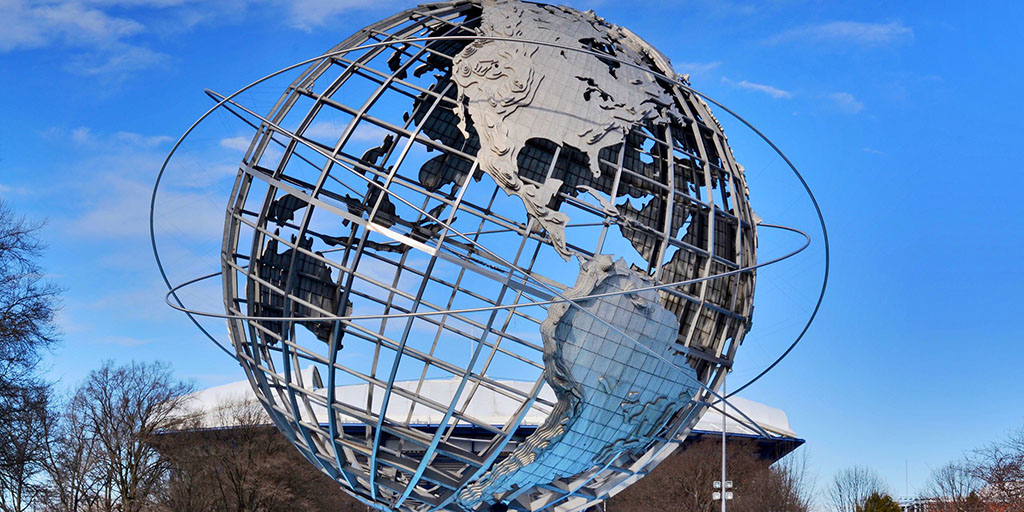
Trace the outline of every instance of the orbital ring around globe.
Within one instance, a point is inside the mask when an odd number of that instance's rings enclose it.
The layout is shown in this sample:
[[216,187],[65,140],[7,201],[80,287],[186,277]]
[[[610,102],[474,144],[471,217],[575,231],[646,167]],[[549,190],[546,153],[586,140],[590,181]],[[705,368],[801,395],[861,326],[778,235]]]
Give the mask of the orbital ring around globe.
[[[519,42],[555,47],[564,50],[592,54],[602,59],[615,61],[622,65],[640,68],[635,64],[587,49],[543,41],[525,40],[507,37],[467,36],[434,36],[428,37],[399,39],[361,45],[326,53],[289,65],[252,82],[227,96],[218,95],[217,103],[192,123],[174,144],[163,162],[155,180],[150,203],[149,225],[152,250],[160,273],[168,289],[167,300],[169,306],[186,314],[208,339],[230,356],[235,356],[191,316],[228,317],[214,313],[197,311],[185,307],[176,292],[194,281],[173,285],[166,273],[157,246],[155,227],[155,209],[159,188],[168,165],[176,152],[190,134],[208,117],[219,109],[229,104],[239,105],[233,102],[233,98],[272,78],[305,65],[353,52],[366,49],[437,40],[489,40]],[[824,299],[830,273],[830,244],[824,216],[814,194],[803,175],[774,142],[743,117],[715,99],[676,78],[649,70],[645,70],[707,100],[729,114],[750,129],[780,157],[800,183],[813,207],[822,233],[824,252],[823,263],[824,267],[822,280],[814,306],[798,335],[782,354],[760,373],[726,396],[733,396],[754,383],[776,366],[797,346],[813,323]],[[809,235],[797,229],[781,225],[759,224],[765,227],[773,227],[795,231],[808,238],[808,242],[795,251],[769,261],[739,270],[748,271],[779,262],[803,251],[809,244]],[[309,144],[285,131],[278,131],[303,144]],[[712,279],[734,274],[737,270],[717,276],[710,276],[704,279]],[[705,280],[700,279],[673,283],[679,285]],[[332,317],[321,319],[342,320],[350,317]],[[247,113],[263,120],[261,116],[245,109]],[[345,167],[345,163],[337,162],[340,166]],[[218,274],[212,274],[204,278],[213,277]],[[381,189],[385,193],[392,194],[385,189]],[[306,319],[298,318],[291,320],[296,321]]]
[[[462,175],[462,180],[447,193],[449,202],[454,191],[459,190],[459,200],[446,204],[455,208],[446,221],[440,215],[444,208],[433,215],[426,202],[422,208],[405,199],[402,194],[396,194],[389,187],[406,153],[419,136],[424,124],[453,87],[451,81],[440,94],[433,90],[434,102],[423,118],[416,119],[416,131],[408,131],[411,124],[407,118],[405,128],[394,132],[399,138],[409,137],[394,169],[383,184],[376,180],[384,175],[371,173],[373,179],[367,178],[366,171],[360,172],[349,166],[336,155],[351,134],[357,123],[360,123],[377,96],[353,120],[332,154],[308,142],[304,133],[297,135],[295,132],[283,129],[280,125],[249,111],[231,99],[272,77],[307,64],[314,64],[307,73],[319,72],[318,77],[344,59],[341,57],[357,50],[382,49],[373,55],[375,59],[386,48],[395,49],[395,58],[400,64],[405,49],[418,48],[419,54],[400,66],[403,74],[406,67],[430,49],[431,46],[445,41],[466,43],[458,47],[458,58],[473,62],[472,51],[481,50],[482,54],[493,48],[477,44],[485,41],[544,46],[589,55],[608,67],[608,71],[615,78],[615,68],[624,74],[623,68],[630,68],[659,77],[659,80],[671,83],[673,87],[699,98],[703,98],[729,113],[750,128],[782,158],[798,178],[814,205],[821,226],[825,247],[825,273],[820,294],[810,318],[796,339],[779,359],[748,383],[732,393],[736,393],[772,369],[801,340],[816,315],[828,282],[828,240],[824,222],[816,200],[794,166],[770,140],[734,112],[690,87],[680,79],[657,71],[653,64],[645,67],[610,54],[538,39],[473,35],[472,36],[434,35],[434,25],[427,26],[423,20],[430,18],[431,22],[443,28],[441,21],[453,27],[460,28],[450,21],[464,14],[468,21],[472,10],[481,6],[471,2],[454,2],[416,9],[426,10],[426,16],[418,21],[410,15],[407,20],[412,28],[418,30],[426,27],[432,34],[427,37],[393,37],[391,33],[379,32],[390,39],[366,44],[356,44],[292,65],[257,81],[224,98],[195,122],[175,144],[160,170],[151,198],[150,212],[151,241],[161,274],[169,289],[168,300],[177,304],[171,306],[184,311],[211,341],[221,345],[196,319],[196,316],[215,316],[228,319],[236,354],[272,419],[307,459],[347,488],[355,497],[381,510],[485,510],[489,503],[512,503],[516,509],[573,511],[613,494],[644,474],[676,447],[662,440],[675,439],[677,434],[688,430],[709,404],[710,400],[701,400],[700,394],[680,402],[672,397],[678,395],[680,398],[697,388],[675,386],[669,394],[651,395],[649,391],[631,391],[621,405],[621,419],[607,418],[625,437],[610,439],[604,448],[598,447],[588,453],[590,458],[582,456],[584,465],[566,456],[566,449],[583,449],[583,439],[592,439],[583,430],[599,423],[594,421],[595,409],[586,409],[593,404],[565,399],[564,394],[575,392],[566,387],[559,387],[557,379],[571,374],[559,365],[564,365],[566,358],[560,358],[562,348],[575,350],[572,340],[563,339],[567,331],[588,333],[595,342],[600,342],[613,349],[620,339],[636,353],[649,352],[653,357],[646,358],[651,362],[639,365],[674,370],[697,383],[706,396],[713,396],[731,406],[726,399],[712,390],[722,384],[723,371],[730,365],[732,355],[747,328],[733,324],[738,330],[738,339],[724,339],[718,347],[721,350],[725,343],[732,341],[726,361],[721,359],[711,365],[707,361],[715,361],[714,357],[688,352],[686,357],[704,357],[701,373],[704,376],[696,379],[692,369],[675,365],[666,354],[658,353],[648,345],[651,339],[680,329],[680,324],[666,316],[668,312],[658,304],[668,300],[657,294],[672,287],[696,283],[705,283],[751,274],[747,293],[752,297],[754,269],[780,260],[769,261],[758,265],[736,265],[732,271],[709,271],[711,259],[707,259],[708,265],[698,274],[700,278],[653,280],[640,278],[621,262],[595,258],[600,251],[595,252],[592,261],[584,262],[584,256],[576,252],[581,262],[581,273],[575,287],[565,289],[554,287],[549,279],[542,279],[534,275],[533,261],[527,270],[514,263],[518,262],[518,254],[512,263],[493,250],[488,248],[486,243],[478,243],[464,233],[471,233],[464,228],[461,231],[453,226],[462,195],[471,184],[469,177],[479,181],[474,174],[482,156],[475,158],[469,173]],[[418,229],[427,224],[435,230],[431,237],[442,231],[441,239],[450,233],[453,238],[465,239],[472,248],[468,255],[485,255],[488,261],[499,264],[501,273],[508,273],[500,296],[489,307],[470,308],[453,306],[450,300],[447,308],[436,307],[425,300],[424,307],[434,308],[433,311],[416,311],[424,288],[430,282],[430,270],[437,254],[432,254],[430,265],[421,275],[424,277],[410,314],[357,315],[349,302],[347,311],[344,300],[331,302],[331,308],[322,307],[324,303],[301,303],[311,297],[321,300],[323,295],[300,288],[316,281],[303,276],[295,277],[289,269],[288,276],[273,274],[275,266],[268,256],[291,258],[293,267],[297,256],[311,251],[302,246],[304,237],[308,234],[320,236],[307,228],[314,207],[323,206],[316,203],[320,184],[307,199],[286,190],[282,183],[269,183],[270,175],[246,170],[245,165],[239,172],[239,180],[248,175],[245,185],[247,194],[254,178],[265,182],[271,187],[267,201],[273,200],[277,203],[289,197],[302,202],[296,209],[307,208],[297,239],[294,234],[291,244],[271,231],[269,224],[266,224],[266,208],[276,205],[264,204],[259,223],[241,229],[253,229],[252,265],[263,265],[263,270],[254,270],[248,266],[227,260],[227,254],[222,264],[226,281],[229,271],[244,274],[246,285],[258,290],[254,297],[249,290],[247,302],[239,302],[237,283],[225,281],[225,308],[230,312],[227,315],[207,314],[186,308],[176,291],[198,279],[174,287],[167,276],[158,252],[154,226],[155,208],[159,184],[175,151],[200,123],[213,112],[222,107],[238,115],[230,107],[239,107],[262,122],[246,158],[250,157],[250,152],[257,151],[257,159],[263,156],[269,142],[282,143],[276,138],[277,133],[288,137],[289,143],[303,146],[326,158],[328,169],[331,165],[344,169],[367,183],[366,203],[375,203],[369,212],[369,220],[359,224],[365,231],[357,249],[354,250],[356,262],[362,253],[370,231],[379,231],[374,224],[381,219],[394,224],[386,215],[376,217],[382,204],[390,205],[390,215],[394,215],[395,206],[391,199],[397,199],[405,207],[415,211]],[[540,325],[544,339],[544,362],[549,368],[544,371],[548,384],[554,383],[558,400],[541,396],[540,380],[530,392],[523,393],[507,382],[494,380],[483,382],[492,358],[498,353],[515,356],[507,349],[499,350],[499,343],[505,339],[529,345],[515,337],[515,333],[495,333],[492,327],[494,315],[478,339],[462,334],[476,345],[465,368],[433,357],[435,348],[431,348],[429,355],[411,346],[409,335],[414,319],[442,315],[444,317],[473,311],[509,311],[509,320],[520,309],[548,305],[548,319]],[[360,408],[352,408],[351,405],[337,403],[336,377],[340,370],[356,375],[337,363],[340,351],[350,343],[361,343],[360,331],[351,325],[344,347],[341,342],[346,331],[337,326],[360,319],[381,318],[380,336],[376,350],[382,350],[382,347],[395,353],[388,378],[386,362],[382,363],[380,379],[373,378],[377,373],[377,355],[373,359],[373,373],[366,380],[368,414],[360,417]],[[560,228],[557,210],[549,211],[546,203],[552,191],[548,190],[546,196],[542,194],[546,191],[535,186],[519,196],[529,211],[529,222],[518,226],[523,230],[523,245],[520,245],[521,253],[527,240],[547,240],[547,247],[552,247],[568,262],[565,245],[567,242],[556,238],[556,233],[564,236],[564,233],[550,228]],[[415,393],[402,387],[402,383],[396,382],[396,374],[404,357],[405,362],[415,359],[425,364],[418,386],[423,387],[428,369],[432,364],[454,375],[453,385],[458,381],[450,405],[432,401],[426,389],[422,394],[417,386]],[[469,402],[481,387],[505,394],[522,402],[514,417],[503,420],[484,421],[467,415]],[[709,142],[699,138],[698,144],[720,144],[725,146],[725,154],[720,147],[716,154],[727,161],[722,164],[728,167],[729,191],[738,195],[734,199],[746,208],[742,166],[739,170],[739,189],[733,188],[731,151],[725,142],[720,127],[716,132],[713,127],[718,124],[706,107],[698,110],[704,115],[702,129],[714,131]],[[312,393],[303,385],[303,376],[298,374],[299,359],[322,361],[330,370],[325,391],[326,397]],[[485,431],[493,424],[503,428],[494,431],[479,455],[464,450],[459,443],[467,442],[456,433],[457,426],[476,426]],[[445,413],[438,423],[439,428],[419,434],[408,420],[413,416],[413,409],[420,405]],[[652,326],[630,324],[629,327],[618,319],[611,321],[597,309],[607,306],[625,307],[653,321]],[[296,324],[303,326],[326,344],[330,352],[326,357],[317,355],[315,359],[294,337]],[[506,15],[500,8],[512,12],[539,11],[546,7],[485,1],[484,17]],[[609,27],[602,19],[597,24],[583,14],[568,9],[558,11],[549,8],[544,14],[550,15],[558,22],[568,19],[592,23],[595,30]],[[514,439],[527,415],[535,406],[549,416],[543,424]],[[342,416],[366,425],[366,444],[351,443],[356,437],[343,422]],[[712,222],[720,215],[712,191],[719,191],[727,185],[723,182],[714,184],[713,178],[700,187],[707,187]],[[632,242],[637,251],[652,252],[642,236],[627,230],[635,227],[626,227],[616,220],[615,224]],[[409,317],[401,336],[385,337],[384,321]],[[409,417],[403,422],[394,422],[388,402],[393,396],[396,403],[402,402],[401,408],[409,404]],[[670,149],[667,152],[669,188],[668,197],[671,202],[675,193],[671,187],[673,172],[670,165],[675,160],[672,134],[668,135]],[[373,385],[384,389],[379,414],[371,414],[370,403],[376,401]],[[467,260],[464,269],[473,266],[476,272],[496,274],[488,270],[489,263],[479,262],[479,264]],[[393,73],[374,94],[378,96],[394,83],[399,72],[392,66]],[[499,183],[510,197],[513,191],[519,191],[519,178],[512,177],[512,183]],[[394,22],[385,29],[412,30],[396,22],[398,15],[372,27],[385,27],[385,22]],[[322,421],[318,423],[313,408],[327,406],[326,430]],[[597,386],[618,390],[615,379],[595,380]],[[237,304],[246,304],[249,315],[238,309],[236,314],[229,303],[229,291]],[[675,217],[672,216],[672,204],[667,205],[666,230],[670,224],[675,231]],[[738,230],[735,235],[741,248],[746,244],[756,243],[756,237],[747,240]],[[512,305],[501,302],[506,290],[517,294]],[[626,153],[627,141],[622,141],[618,173],[623,173],[622,154]],[[591,92],[605,99],[600,84],[591,83]],[[484,361],[480,377],[471,376],[477,361]],[[526,196],[540,193],[546,199],[534,202],[531,206]],[[758,223],[758,226],[778,227],[804,234],[806,240],[801,250],[809,244],[809,237],[798,230]],[[398,250],[422,249],[427,246],[415,243],[406,243],[407,248]],[[282,366],[281,370],[273,367],[278,364],[269,351],[277,351]],[[287,296],[281,303],[276,302],[274,293],[280,293],[281,288]],[[277,244],[281,242],[288,250],[284,255],[276,254]],[[557,341],[556,353],[549,353],[549,338]],[[363,37],[364,42],[372,26],[349,39]],[[370,246],[384,248],[384,253],[395,252],[394,245]],[[452,289],[452,300],[461,292],[457,281]],[[387,163],[393,148],[380,149],[385,155],[384,163]],[[229,216],[224,227],[228,229],[228,223],[236,227],[241,225]],[[553,171],[558,160],[558,149],[550,160]],[[356,277],[355,263],[351,267],[348,284]],[[321,237],[329,246],[339,242],[338,239]],[[618,176],[611,196],[613,202],[617,198]],[[275,220],[278,226],[295,228],[295,225]],[[339,179],[325,169],[323,178]],[[630,38],[633,34],[617,31],[618,37]],[[620,400],[618,392],[609,392],[610,399]],[[518,288],[509,285],[513,278],[521,281]],[[553,297],[552,300],[529,300],[530,297]],[[705,307],[704,291],[707,287],[701,289],[701,307]],[[456,408],[460,395],[465,397],[465,404]],[[287,155],[302,158],[292,147]],[[596,150],[591,160],[596,177]],[[664,388],[671,382],[663,379],[657,382]],[[480,122],[479,112],[473,113],[473,122]],[[693,150],[704,158],[703,146]],[[484,347],[490,348],[490,355],[483,359]],[[439,242],[436,249],[438,254],[446,249]],[[662,243],[661,256],[665,256],[664,245],[667,245],[667,237]],[[315,267],[302,272],[323,273]],[[405,13],[423,16],[423,12],[414,12],[415,8]],[[344,211],[332,212],[347,220]],[[716,299],[708,298],[708,308],[713,306]],[[324,325],[333,322],[337,327],[324,329]],[[547,483],[552,474],[559,483]],[[522,83],[511,82],[514,92]],[[743,220],[737,221],[737,230],[744,227]],[[525,296],[529,302],[519,303],[519,297]],[[446,327],[442,321],[438,328],[438,334]],[[498,338],[485,342],[490,333]],[[587,460],[595,460],[596,466],[588,466]],[[442,52],[452,62],[452,55],[446,51]],[[529,177],[529,183],[544,181]],[[343,297],[348,297],[350,288],[345,288]],[[601,241],[608,230],[607,219]],[[716,253],[708,241],[712,258]],[[744,318],[749,318],[749,301]],[[386,311],[392,311],[389,297]],[[400,273],[411,268],[397,267]],[[370,61],[354,61],[362,66]],[[344,246],[346,256],[352,246]],[[284,338],[290,328],[292,338]],[[574,407],[572,415],[564,407]],[[588,190],[596,199],[601,200],[596,193]],[[488,129],[478,124],[475,130]],[[459,83],[460,88],[474,85]],[[237,260],[240,256],[237,252],[231,256]],[[475,57],[479,71],[480,57]],[[576,418],[593,418],[585,422]],[[339,274],[338,288],[341,287],[341,274]],[[662,377],[651,374],[651,380]],[[535,220],[542,225],[536,230]],[[325,314],[324,311],[333,310],[334,314]],[[286,105],[286,114],[293,104]],[[275,199],[277,193],[282,192],[285,194]],[[355,222],[353,222],[353,237],[356,231]],[[464,290],[466,294],[472,295],[472,290]],[[691,330],[698,325],[694,319]],[[661,264],[658,264],[658,276],[661,272]],[[344,267],[338,267],[340,272],[346,272]],[[298,282],[293,289],[293,277]],[[462,52],[463,47],[474,47]],[[524,293],[522,288],[528,288],[529,293]],[[753,237],[753,224],[749,225]],[[453,62],[450,73],[456,68]],[[274,114],[280,117],[281,109]],[[399,285],[396,273],[395,286]],[[263,144],[257,149],[258,140]],[[491,175],[492,178],[508,178]],[[236,220],[248,223],[240,217]],[[560,423],[551,420],[561,418]],[[463,133],[467,130],[460,124]],[[696,162],[693,154],[687,153]],[[551,178],[551,170],[548,171],[548,178]],[[434,346],[437,346],[437,338],[434,339]],[[557,187],[563,183],[558,179]],[[735,261],[746,261],[738,257]],[[447,328],[454,332],[451,324]],[[486,213],[491,214],[489,205]],[[462,395],[465,388],[468,395]],[[282,370],[284,377],[277,373]],[[423,47],[415,43],[423,43]]]
[[[185,314],[211,318],[230,319],[252,321],[274,321],[287,323],[317,321],[341,321],[404,318],[504,310],[565,303],[579,308],[578,302],[622,295],[631,295],[647,291],[654,291],[728,277],[732,275],[748,272],[786,260],[804,251],[812,243],[809,235],[795,228],[779,225],[760,223],[758,227],[784,230],[802,235],[804,240],[801,246],[785,254],[757,264],[718,274],[682,281],[653,285],[632,289],[590,294],[572,298],[562,297],[548,300],[460,309],[367,315],[299,317],[257,316],[220,313],[193,309],[175,303],[177,292],[197,283],[222,275],[222,272],[215,272],[183,282],[169,289],[165,296],[165,301],[168,306]],[[685,372],[673,362],[663,358],[660,354],[651,353],[655,357],[661,359],[667,364],[680,371],[680,375],[687,380],[691,380],[714,398],[731,408],[747,421],[741,424],[767,438],[768,434],[743,411],[728,401],[729,395],[723,396],[713,389]],[[640,349],[646,351],[651,350],[636,340],[622,333],[626,338]],[[213,342],[224,351],[228,351],[214,338]],[[603,319],[584,311],[598,321],[606,323]],[[618,329],[609,324],[610,329]],[[718,402],[712,402],[707,405],[714,405]]]
[[[364,315],[297,317],[258,316],[221,313],[192,309],[176,303],[177,293],[187,287],[221,275],[219,271],[189,280],[170,288],[165,295],[165,301],[168,306],[185,314],[211,318],[230,319],[253,321],[276,321],[289,323],[315,321],[339,321],[404,318],[515,309],[537,306],[548,306],[559,303],[565,303],[579,307],[576,302],[622,295],[631,295],[646,291],[654,291],[718,279],[741,273],[745,273],[786,260],[804,251],[812,243],[809,235],[795,228],[779,225],[760,223],[757,227],[778,229],[793,232],[804,236],[803,245],[781,256],[750,266],[718,274],[682,281],[647,286],[639,288],[601,293],[594,293],[570,299],[562,298],[522,303],[506,304],[473,308],[432,311],[421,311],[380,315]],[[683,371],[673,362],[665,359],[660,354],[651,354],[679,371],[682,377],[693,382],[717,400],[706,405],[713,406],[720,402],[731,408],[746,421],[738,421],[745,427],[758,431],[758,435],[768,439],[769,435],[743,411],[727,400],[730,395],[722,396],[715,390]],[[650,351],[648,347],[622,333],[641,350]],[[221,350],[228,352],[216,339],[211,339]],[[602,318],[592,315],[595,320],[605,322]],[[608,325],[610,329],[618,329],[614,326]]]
[[171,287],[165,295],[165,301],[168,306],[183,313],[212,318],[229,319],[238,319],[250,321],[272,321],[291,322],[359,320],[431,316],[458,313],[480,312],[498,310],[508,310],[536,306],[546,306],[559,303],[565,303],[577,306],[576,302],[592,299],[634,294],[646,291],[654,291],[713,280],[748,272],[786,260],[804,251],[811,243],[811,237],[802,231],[788,226],[760,223],[758,227],[783,230],[803,235],[804,240],[801,246],[775,258],[753,265],[718,274],[682,281],[652,285],[626,290],[620,290],[602,293],[595,293],[573,298],[558,298],[538,301],[460,309],[367,315],[291,317],[239,315],[191,309],[175,303],[173,299],[179,291],[205,280],[222,275],[220,271],[192,279]]

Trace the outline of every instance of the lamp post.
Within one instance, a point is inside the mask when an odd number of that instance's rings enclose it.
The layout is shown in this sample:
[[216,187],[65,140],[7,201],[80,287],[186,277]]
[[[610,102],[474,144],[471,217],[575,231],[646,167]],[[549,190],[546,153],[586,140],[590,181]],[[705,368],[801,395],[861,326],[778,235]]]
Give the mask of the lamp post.
[[732,481],[726,479],[726,464],[727,460],[726,453],[726,415],[725,411],[726,377],[729,369],[726,369],[726,373],[723,377],[721,392],[720,408],[722,415],[722,432],[721,445],[722,449],[721,468],[721,480],[714,481],[714,489],[719,489],[713,493],[713,500],[721,500],[721,511],[726,512],[726,504],[728,500],[733,498],[733,494],[731,490],[733,486]]

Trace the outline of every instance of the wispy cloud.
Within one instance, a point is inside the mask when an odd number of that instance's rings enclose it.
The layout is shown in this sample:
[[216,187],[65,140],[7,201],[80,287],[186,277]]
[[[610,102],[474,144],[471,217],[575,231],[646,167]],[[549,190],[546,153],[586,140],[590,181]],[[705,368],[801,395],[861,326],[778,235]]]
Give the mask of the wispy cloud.
[[[147,236],[149,232],[149,210],[152,184],[111,175],[97,177],[97,184],[104,187],[105,193],[90,204],[88,209],[69,225],[69,231],[75,236],[104,239]],[[165,222],[166,215],[161,216],[156,225],[157,233],[179,235],[183,233],[200,240],[216,239],[222,231],[224,213],[222,205],[206,194],[166,190],[161,194],[158,214],[173,208],[174,218]]]
[[58,128],[52,128],[46,131],[43,135],[48,138],[69,139],[76,145],[89,147],[112,146],[143,148],[154,148],[165,144],[173,140],[171,136],[161,135],[146,135],[133,132],[121,131],[111,134],[96,134],[88,127],[82,126],[69,130]]
[[252,138],[243,136],[237,136],[220,139],[219,144],[222,147],[238,151],[246,151],[250,146]]
[[[178,314],[168,307],[164,299],[168,289],[159,278],[153,279],[144,278],[118,287],[112,287],[96,291],[88,303],[73,305],[78,311],[99,315],[109,311],[124,311],[125,307],[130,307],[134,318],[152,321],[173,318]],[[119,344],[127,346],[138,345],[131,343],[130,338]],[[118,335],[114,335],[112,339],[106,340],[116,342]],[[156,333],[147,333],[155,337]]]
[[340,15],[355,10],[392,10],[412,6],[419,2],[404,0],[378,0],[370,3],[364,0],[293,0],[289,2],[280,2],[287,6],[287,12],[289,23],[294,27],[304,30],[308,30],[331,23]]
[[[76,203],[82,206],[69,218],[54,220],[69,236],[96,239],[144,237],[149,233],[149,204],[153,186],[152,178],[160,167],[172,137],[165,135],[150,135],[124,131],[111,133],[95,131],[84,126],[72,129],[52,128],[41,135],[45,138],[71,142],[81,155],[75,169],[91,178],[75,184],[76,189],[70,192],[80,198]],[[161,212],[171,212],[170,220],[156,223],[157,233],[186,233],[201,240],[218,238],[223,222],[222,198],[212,199],[210,192],[198,186],[214,184],[234,173],[237,168],[215,159],[199,168],[172,167],[172,172],[165,177],[158,203]]]
[[310,124],[307,129],[302,134],[308,138],[319,141],[326,141],[330,143],[336,142],[347,127],[347,123],[331,121],[317,120]]
[[119,2],[77,1],[33,2],[22,0],[0,1],[0,19],[4,20],[0,33],[0,54],[21,50],[57,47],[71,49],[65,69],[76,74],[120,80],[132,73],[166,61],[168,56],[132,41],[138,36],[146,32],[147,28],[143,22],[123,14],[127,10]]
[[132,132],[121,131],[114,134],[114,139],[120,141],[136,146],[149,148],[161,146],[174,140],[172,137],[165,135],[157,135],[153,136],[140,134]]
[[865,107],[863,103],[857,100],[852,94],[845,92],[835,92],[825,96],[832,104],[835,108],[844,113],[851,114],[856,114],[864,110]]
[[33,5],[23,0],[14,0],[0,3],[0,18],[4,19],[4,26],[0,33],[0,51],[6,52],[19,48],[36,48],[49,46],[61,42],[77,45],[100,45],[110,43],[140,32],[145,28],[136,20],[111,15],[97,8],[87,6],[81,2],[62,2]]
[[884,155],[885,153],[879,150],[873,148],[867,147],[866,147],[862,150],[866,153],[872,154],[875,155]]
[[406,0],[383,0],[372,2],[361,0],[236,0],[227,2],[214,0],[0,0],[0,54],[23,50],[50,48],[67,51],[65,70],[76,74],[118,81],[143,70],[168,63],[171,57],[154,49],[147,41],[153,37],[190,31],[200,25],[222,25],[237,22],[252,6],[258,6],[260,11],[269,13],[283,25],[306,31],[329,24],[352,10],[392,10],[416,4]]
[[7,185],[0,183],[0,198],[16,195],[24,195],[29,193],[29,190],[26,188]]
[[[335,144],[347,128],[349,124],[343,122],[325,121],[315,121],[305,130],[304,135],[309,138],[329,144]],[[372,142],[380,142],[391,132],[380,127],[366,122],[361,122],[356,127],[350,138],[355,141]]]
[[54,322],[59,328],[64,335],[75,334],[79,334],[91,330],[93,326],[85,323],[81,323],[70,319],[65,309],[63,308],[57,310],[54,317]]
[[673,64],[673,68],[678,72],[684,74],[697,75],[706,74],[719,67],[722,63],[719,61],[714,61],[712,62],[677,62]]
[[121,80],[137,72],[167,63],[171,60],[169,56],[145,47],[120,43],[106,47],[100,51],[80,55],[72,59],[67,66],[68,70],[80,75],[105,77]]
[[896,42],[913,37],[913,30],[898,21],[886,23],[874,23],[847,21],[836,21],[827,23],[801,27],[787,30],[763,41],[768,44],[776,44],[796,42],[809,43],[836,43],[866,45],[882,45]]
[[745,80],[737,82],[731,80],[726,77],[722,77],[722,82],[737,88],[763,93],[768,95],[776,99],[787,99],[793,96],[792,92],[769,85],[756,83]]
[[[71,141],[77,144],[82,145],[89,144],[93,141],[91,131],[88,127],[79,127],[71,130],[70,137]],[[52,131],[49,135],[60,135],[61,131]]]

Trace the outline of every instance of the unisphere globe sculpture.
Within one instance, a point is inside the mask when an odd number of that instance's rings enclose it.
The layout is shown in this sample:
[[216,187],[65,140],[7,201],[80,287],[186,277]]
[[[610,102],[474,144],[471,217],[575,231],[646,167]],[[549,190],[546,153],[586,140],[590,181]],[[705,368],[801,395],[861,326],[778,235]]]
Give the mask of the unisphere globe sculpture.
[[222,254],[224,302],[236,354],[273,421],[306,457],[358,498],[383,510],[578,510],[625,488],[665,458],[698,420],[750,326],[757,235],[744,176],[714,115],[660,52],[629,31],[586,11],[514,1],[463,0],[425,5],[396,14],[353,35],[309,66],[265,116],[229,100],[225,106],[259,126],[238,175],[228,208]]

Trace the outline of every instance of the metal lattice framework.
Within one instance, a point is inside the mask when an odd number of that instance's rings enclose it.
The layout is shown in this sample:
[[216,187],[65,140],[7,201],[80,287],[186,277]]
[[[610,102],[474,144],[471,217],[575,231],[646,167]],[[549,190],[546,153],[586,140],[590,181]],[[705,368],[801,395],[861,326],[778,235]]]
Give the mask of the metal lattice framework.
[[[642,476],[672,452],[713,399],[750,324],[755,270],[755,262],[756,231],[744,177],[712,112],[658,52],[631,33],[572,10],[532,4],[524,9],[580,19],[601,30],[618,30],[609,39],[526,40],[488,30],[483,11],[494,4],[456,1],[413,8],[363,29],[311,63],[265,116],[221,95],[218,102],[257,129],[239,171],[227,212],[222,258],[226,318],[236,354],[269,415],[306,458],[370,505],[400,510],[483,509],[494,500],[518,510],[577,510],[615,493]],[[568,254],[583,264],[604,254],[620,255],[678,322],[673,361],[650,350],[621,324],[588,311],[594,324],[616,332],[678,371],[677,380],[691,380],[695,392],[642,439],[586,470],[470,502],[459,494],[532,439],[538,428],[523,423],[528,415],[554,416],[560,401],[552,397],[540,325],[558,302],[582,310],[600,296],[566,297],[581,271]],[[543,137],[522,137],[511,187],[486,155],[488,129],[452,68],[486,44],[505,43],[549,48],[593,74],[639,70],[667,99],[668,117],[640,120],[620,133],[621,141],[588,149]],[[566,93],[565,111],[599,109],[608,95],[592,78],[567,75],[556,89],[572,91],[577,79],[587,87],[582,95]],[[515,413],[502,418],[484,417],[477,396],[500,396],[514,403]],[[453,379],[454,391],[445,401],[424,390],[436,379]],[[357,400],[335,396],[338,385],[365,384],[366,394]],[[311,382],[298,370],[313,365],[323,382]],[[507,131],[543,132],[535,126],[510,124]],[[603,293],[607,297],[638,293],[636,288]],[[565,215],[565,224],[551,223],[552,215]],[[413,419],[439,418],[426,426]]]

